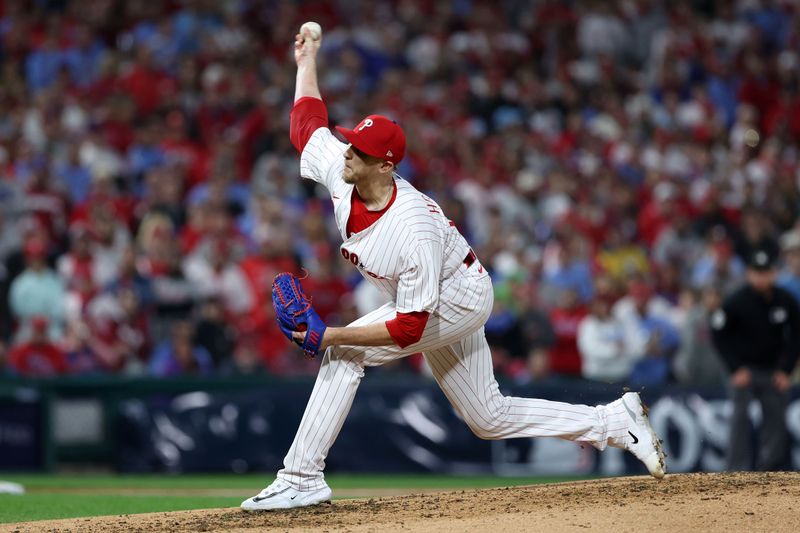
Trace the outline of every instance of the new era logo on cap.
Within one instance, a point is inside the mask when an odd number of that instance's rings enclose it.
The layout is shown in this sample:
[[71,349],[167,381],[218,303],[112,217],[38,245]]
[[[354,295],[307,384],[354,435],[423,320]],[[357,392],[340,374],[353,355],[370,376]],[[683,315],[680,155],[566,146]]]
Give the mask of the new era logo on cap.
[[402,160],[406,146],[406,140],[403,130],[397,123],[382,115],[371,115],[362,120],[353,130],[337,126],[336,129],[344,136],[346,140],[361,151],[371,156],[386,160],[396,165]]

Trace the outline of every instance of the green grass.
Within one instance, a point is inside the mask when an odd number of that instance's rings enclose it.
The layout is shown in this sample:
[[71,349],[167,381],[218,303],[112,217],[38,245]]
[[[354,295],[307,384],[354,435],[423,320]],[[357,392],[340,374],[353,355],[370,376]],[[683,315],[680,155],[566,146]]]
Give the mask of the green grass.
[[[103,488],[194,489],[250,489],[261,488],[274,479],[274,473],[233,475],[202,475],[194,474],[172,475],[167,474],[147,475],[118,475],[74,474],[47,475],[33,474],[0,474],[0,480],[17,482],[29,489]],[[477,488],[507,486],[586,479],[586,476],[534,477],[503,477],[484,475],[457,476],[416,474],[332,474],[325,477],[332,489],[373,488]]]
[[[23,495],[0,495],[0,523],[77,517],[239,506],[243,497],[226,495],[193,495],[113,494],[114,490],[130,489],[160,491],[181,490],[242,490],[244,495],[257,492],[273,479],[273,474],[255,475],[132,475],[128,476],[108,475],[63,474],[59,475],[0,475],[0,479],[20,483],[30,492]],[[585,479],[580,477],[520,477],[504,478],[492,476],[394,475],[341,475],[326,476],[333,490],[358,489],[468,489],[511,486]],[[70,493],[69,489],[80,491],[97,491],[97,493]],[[101,489],[109,489],[109,493],[103,493]]]
[[156,496],[91,495],[77,494],[49,494],[40,493],[23,495],[0,495],[0,523],[92,516],[128,514],[167,511],[238,506],[241,501],[239,497],[212,497],[178,496],[174,497]]

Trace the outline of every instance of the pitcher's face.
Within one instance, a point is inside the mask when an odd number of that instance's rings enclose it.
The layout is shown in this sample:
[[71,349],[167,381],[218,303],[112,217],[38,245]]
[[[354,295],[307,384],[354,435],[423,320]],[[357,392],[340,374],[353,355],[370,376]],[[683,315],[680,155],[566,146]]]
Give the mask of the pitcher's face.
[[353,145],[349,145],[343,154],[345,161],[343,176],[345,183],[357,185],[374,175],[380,173],[385,169],[392,169],[393,165],[388,162],[364,153]]

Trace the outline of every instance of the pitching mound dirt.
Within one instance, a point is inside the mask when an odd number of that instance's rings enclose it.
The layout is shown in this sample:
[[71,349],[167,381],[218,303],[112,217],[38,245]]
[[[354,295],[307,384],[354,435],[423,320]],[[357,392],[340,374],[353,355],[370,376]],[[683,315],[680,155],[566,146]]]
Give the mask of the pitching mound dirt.
[[800,474],[796,473],[672,474],[661,482],[645,477],[608,479],[580,482],[497,489],[475,490],[339,501],[329,505],[281,512],[248,514],[235,509],[217,509],[21,523],[0,527],[0,532],[26,532],[149,533],[160,531],[190,532],[321,531],[363,532],[367,531],[448,532],[479,531],[543,531],[554,532],[591,530],[620,532],[713,531],[784,532],[797,531],[800,520]]

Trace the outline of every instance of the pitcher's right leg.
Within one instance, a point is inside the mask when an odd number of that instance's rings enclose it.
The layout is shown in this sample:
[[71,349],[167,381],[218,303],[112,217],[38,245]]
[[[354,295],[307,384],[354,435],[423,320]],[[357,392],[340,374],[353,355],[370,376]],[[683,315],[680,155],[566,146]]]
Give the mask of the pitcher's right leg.
[[279,471],[275,481],[255,496],[244,501],[241,506],[244,510],[253,511],[282,509],[312,505],[330,501],[333,494],[324,479],[325,459],[349,411],[364,370],[359,362],[342,358],[341,353],[329,348],[325,353],[315,385],[293,442],[284,460],[284,468]]
[[[349,412],[366,365],[374,365],[405,355],[395,350],[387,351],[379,347],[348,347],[337,346],[326,349],[315,384],[293,442],[284,460],[284,468],[279,471],[276,480],[255,496],[244,501],[241,505],[242,509],[250,511],[264,511],[304,506],[330,501],[332,494],[324,478],[325,460]],[[388,304],[356,320],[353,325],[359,325],[388,320],[395,315],[395,307]]]

